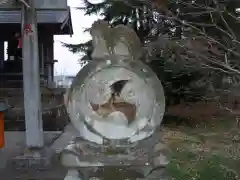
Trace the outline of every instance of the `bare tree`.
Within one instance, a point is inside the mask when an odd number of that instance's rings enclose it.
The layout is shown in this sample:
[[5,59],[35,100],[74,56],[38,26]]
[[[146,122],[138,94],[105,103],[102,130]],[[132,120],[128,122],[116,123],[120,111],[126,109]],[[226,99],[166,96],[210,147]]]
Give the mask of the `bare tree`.
[[[170,55],[171,59],[183,62],[186,68],[199,68],[202,70],[206,70],[207,75],[200,80],[202,82],[195,82],[200,86],[205,85],[210,91],[208,98],[214,99],[218,102],[220,107],[236,116],[237,124],[238,126],[240,122],[239,119],[240,111],[228,106],[220,103],[220,97],[223,95],[239,96],[240,74],[240,34],[239,27],[240,19],[238,16],[237,1],[231,0],[210,0],[206,1],[198,0],[177,0],[173,1],[161,0],[138,0],[144,2],[147,7],[151,9],[149,16],[154,16],[156,24],[153,29],[150,37],[154,37],[150,41],[146,41],[146,49],[150,57],[153,57],[161,51],[161,55]],[[163,22],[165,23],[171,24],[173,28],[165,34],[162,33]],[[168,32],[176,33],[177,29],[180,30],[178,36],[173,36]],[[131,6],[131,1],[124,0],[124,2]],[[219,81],[217,86],[215,81]],[[221,77],[217,76],[221,73]]]

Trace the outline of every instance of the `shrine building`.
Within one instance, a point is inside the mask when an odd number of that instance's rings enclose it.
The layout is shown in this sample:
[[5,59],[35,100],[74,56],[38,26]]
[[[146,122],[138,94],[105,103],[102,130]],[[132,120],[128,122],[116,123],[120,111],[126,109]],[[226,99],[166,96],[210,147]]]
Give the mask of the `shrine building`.
[[[16,0],[10,0],[0,4],[0,101],[10,104],[13,108],[6,112],[5,123],[5,130],[15,130],[26,131],[27,141],[27,146],[42,146],[41,140],[42,132],[41,124],[43,120],[43,130],[49,130],[49,124],[62,124],[62,128],[66,123],[59,123],[53,112],[56,111],[55,114],[59,111],[59,105],[63,103],[63,97],[61,93],[57,95],[57,90],[54,86],[54,63],[58,63],[54,58],[54,35],[72,35],[73,33],[70,8],[67,4],[67,0],[28,0],[24,1]],[[37,32],[34,32],[34,18],[28,15],[23,16],[25,11],[36,15]],[[31,72],[35,76],[35,70],[39,75],[39,79],[30,77]],[[41,103],[36,97],[39,93],[39,87],[34,87],[40,85]],[[33,42],[29,42],[35,37],[37,37],[38,42],[35,46]],[[34,52],[33,45],[38,48],[38,54]],[[30,8],[25,5],[24,2],[29,2]],[[29,24],[23,21],[28,17]],[[23,47],[23,37],[25,44],[25,50]],[[35,68],[39,69],[39,73],[34,69]],[[36,64],[36,58],[40,62]],[[30,7],[33,3],[35,7]],[[31,102],[27,99],[33,99]],[[40,113],[40,116],[35,115]],[[33,64],[30,63],[32,59]],[[40,123],[38,128],[39,121]]]

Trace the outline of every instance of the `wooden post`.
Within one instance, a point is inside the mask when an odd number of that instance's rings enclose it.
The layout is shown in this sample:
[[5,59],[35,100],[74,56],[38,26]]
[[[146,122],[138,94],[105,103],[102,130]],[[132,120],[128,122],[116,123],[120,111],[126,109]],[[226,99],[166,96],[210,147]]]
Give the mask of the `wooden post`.
[[51,87],[52,87],[54,79],[54,69],[53,71],[54,65],[54,49],[53,42],[54,44],[54,39],[52,34],[49,34],[46,39],[47,50],[46,55],[47,55],[46,60],[47,68],[48,82],[48,86]]
[[0,148],[3,148],[5,143],[5,142],[4,139],[5,141],[4,132],[4,113],[2,112],[0,112]]
[[22,13],[22,23],[23,51],[23,69],[24,91],[24,103],[25,115],[26,137],[26,144],[28,148],[43,148],[44,146],[43,132],[42,123],[41,100],[40,91],[40,77],[39,62],[38,39],[37,28],[36,11],[34,7],[34,0],[29,0],[30,8],[26,8],[23,4]]
[[48,63],[48,87],[52,87],[52,63]]
[[40,50],[41,53],[41,74],[44,75],[44,45],[45,44],[41,43],[41,49],[40,47],[41,51]]
[[53,88],[54,86],[54,80],[53,73],[54,63],[58,62],[58,60],[50,60],[46,62],[46,63],[48,67],[48,86],[49,88]]

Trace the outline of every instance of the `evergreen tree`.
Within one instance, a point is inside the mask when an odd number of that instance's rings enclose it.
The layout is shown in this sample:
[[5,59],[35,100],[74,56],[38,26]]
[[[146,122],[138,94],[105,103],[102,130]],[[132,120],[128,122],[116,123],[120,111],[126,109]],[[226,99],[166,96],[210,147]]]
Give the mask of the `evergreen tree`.
[[[116,26],[117,25],[122,24],[127,25],[133,28],[143,43],[145,38],[149,33],[152,27],[151,26],[153,23],[152,17],[147,17],[146,14],[149,13],[148,10],[145,5],[137,0],[132,0],[130,4],[134,7],[127,5],[122,1],[116,1],[108,0],[102,3],[98,4],[92,4],[87,1],[88,0],[83,0],[85,7],[79,9],[85,11],[85,15],[89,15],[98,14],[102,16],[104,20],[108,21],[110,25]],[[82,58],[84,60],[89,60],[91,59],[90,55],[92,51],[92,49],[91,40],[87,42],[75,45],[71,44],[63,44],[71,51],[74,53],[79,52],[83,52],[87,55]]]
[[[132,0],[127,3],[124,1],[119,1],[107,0],[103,3],[94,5],[84,0],[85,6],[84,10],[86,15],[99,14],[112,25],[124,24],[132,27],[138,35],[143,44],[147,44],[148,40],[153,41],[160,35],[167,34],[169,39],[174,43],[168,43],[165,49],[161,49],[156,48],[152,61],[149,65],[158,75],[163,82],[165,90],[170,98],[183,95],[189,92],[189,87],[192,81],[200,81],[203,77],[207,81],[214,81],[216,77],[221,80],[224,73],[219,76],[219,72],[213,73],[213,69],[206,69],[202,70],[200,64],[203,59],[196,61],[192,61],[196,56],[194,53],[189,55],[189,49],[176,47],[176,42],[191,42],[191,39],[198,37],[200,38],[207,37],[219,42],[225,45],[227,49],[233,49],[237,48],[236,43],[232,41],[232,37],[229,37],[229,29],[237,35],[238,29],[236,17],[237,17],[236,7],[240,7],[238,1],[232,0],[223,1],[207,0],[187,0],[165,1],[161,0],[145,1]],[[68,44],[64,44],[73,52],[85,52],[84,60],[91,60],[92,45],[90,40],[86,43],[74,45]],[[217,58],[221,60],[222,55],[219,55],[211,49],[207,49],[207,58]],[[205,38],[205,45],[217,45]],[[220,64],[209,64],[218,69]],[[197,93],[193,87],[190,91]],[[206,48],[201,44],[200,48]],[[234,54],[230,53],[229,58]],[[188,65],[190,62],[190,69]]]

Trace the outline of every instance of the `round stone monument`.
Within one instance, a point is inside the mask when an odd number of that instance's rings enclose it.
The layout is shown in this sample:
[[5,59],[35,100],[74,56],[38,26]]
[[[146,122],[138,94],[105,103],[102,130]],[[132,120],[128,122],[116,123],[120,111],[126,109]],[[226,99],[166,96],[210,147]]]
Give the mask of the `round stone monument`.
[[[155,153],[165,149],[164,145],[159,141],[160,137],[154,136],[161,123],[165,109],[165,99],[162,85],[154,72],[140,60],[143,50],[139,39],[133,30],[127,27],[122,25],[112,28],[104,21],[97,21],[92,25],[91,34],[93,38],[93,47],[92,60],[79,71],[65,97],[65,103],[73,126],[78,130],[80,139],[73,142],[62,152],[62,161],[63,165],[71,169],[65,179],[77,173],[70,167],[84,167],[83,163],[91,162],[91,167],[96,166],[115,165],[113,156],[107,156],[106,150],[95,150],[99,147],[107,147],[107,149],[114,149],[116,157],[122,155],[122,162],[125,162],[130,160],[130,164],[137,163],[133,160],[139,160],[139,163],[144,165],[151,164],[151,170],[156,164],[165,166],[167,162],[166,158],[160,153],[149,161],[151,152]],[[87,147],[87,153],[92,152],[97,154],[102,153],[97,160],[93,161],[83,158],[84,151]],[[143,155],[137,155],[138,150],[143,149]],[[116,158],[115,161],[121,161],[121,158]],[[124,148],[124,153],[121,152]]]

